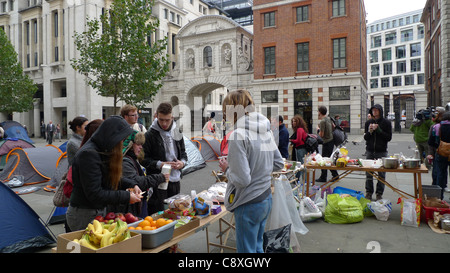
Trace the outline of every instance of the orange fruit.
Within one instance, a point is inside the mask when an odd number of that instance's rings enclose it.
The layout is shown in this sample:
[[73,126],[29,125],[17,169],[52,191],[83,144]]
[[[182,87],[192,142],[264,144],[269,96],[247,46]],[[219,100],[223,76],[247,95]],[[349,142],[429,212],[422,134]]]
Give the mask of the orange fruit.
[[149,226],[145,226],[144,225],[143,230],[152,230],[152,227],[148,225]]
[[135,230],[135,227],[130,226],[129,228],[128,226],[128,229],[133,230]]
[[148,216],[143,219],[146,220],[150,222],[150,224],[153,220],[154,219],[150,216]]
[[167,221],[166,219],[166,224],[172,223],[174,221],[170,219],[168,219]]
[[150,226],[151,223],[147,220],[144,220],[137,225],[141,227]]
[[151,224],[152,227],[156,227],[156,221],[152,221]]
[[162,218],[158,218],[160,219],[157,219],[156,223],[156,227],[159,227],[157,228],[164,226],[166,224],[166,220]]
[[139,226],[134,229],[136,230],[143,230],[142,227]]

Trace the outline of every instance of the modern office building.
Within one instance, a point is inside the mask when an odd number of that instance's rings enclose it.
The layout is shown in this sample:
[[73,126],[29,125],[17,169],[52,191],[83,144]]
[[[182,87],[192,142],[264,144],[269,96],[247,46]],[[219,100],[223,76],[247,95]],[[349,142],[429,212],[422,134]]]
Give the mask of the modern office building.
[[[50,119],[55,124],[61,124],[64,135],[73,133],[67,129],[67,122],[79,115],[85,115],[89,120],[106,117],[114,113],[112,98],[99,96],[85,81],[85,77],[73,69],[70,64],[70,59],[76,57],[78,53],[74,45],[73,36],[75,32],[82,33],[85,29],[86,18],[99,18],[103,11],[109,7],[113,0],[0,0],[0,26],[4,31],[17,51],[19,60],[22,64],[24,73],[28,74],[38,87],[35,97],[34,109],[26,113],[13,113],[13,119],[27,126],[30,135],[40,136],[40,121],[47,123]],[[149,38],[149,42],[167,37],[168,41],[167,51],[172,65],[168,76],[180,65],[177,63],[179,51],[176,36],[179,30],[185,25],[201,16],[222,14],[220,9],[201,0],[156,0],[152,10],[154,15],[160,19],[159,28]],[[152,111],[159,102],[159,93],[153,103],[146,108],[141,110],[140,121],[148,127],[152,119]],[[0,114],[0,120],[6,120],[6,116]],[[211,103],[220,99],[210,98]]]
[[450,48],[448,42],[450,39],[450,4],[448,1],[434,0],[428,0],[423,10],[421,21],[425,27],[424,53],[425,59],[425,87],[428,93],[428,106],[441,106],[448,105],[450,101],[450,81],[449,77],[450,69]]
[[226,12],[230,18],[245,27],[248,26],[253,25],[253,9],[252,11],[253,4],[253,0],[207,0],[211,3],[213,3]]
[[317,112],[318,107],[322,105],[327,107],[331,116],[340,115],[342,125],[348,132],[360,134],[366,119],[367,86],[366,81],[366,14],[363,0],[335,0],[289,1],[254,0],[254,74],[253,93],[255,100],[262,110],[271,116],[277,113],[283,115],[290,127],[290,119],[296,114],[302,115],[309,127],[310,131],[315,132],[319,122]]
[[378,20],[368,24],[367,29],[367,60],[368,82],[369,86],[368,93],[369,106],[376,104],[382,105],[384,109],[384,116],[392,120],[395,131],[399,131],[403,128],[408,128],[414,118],[416,111],[427,107],[427,95],[424,83],[425,76],[424,47],[424,26],[420,21],[422,10],[414,11]]

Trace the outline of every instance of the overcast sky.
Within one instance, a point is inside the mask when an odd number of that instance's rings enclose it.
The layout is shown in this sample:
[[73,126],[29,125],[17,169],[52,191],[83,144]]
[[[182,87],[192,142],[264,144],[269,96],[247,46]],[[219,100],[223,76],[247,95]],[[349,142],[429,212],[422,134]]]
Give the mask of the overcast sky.
[[426,3],[426,0],[364,0],[364,2],[366,13],[366,20],[370,23],[377,20],[412,11],[420,9],[423,9]]

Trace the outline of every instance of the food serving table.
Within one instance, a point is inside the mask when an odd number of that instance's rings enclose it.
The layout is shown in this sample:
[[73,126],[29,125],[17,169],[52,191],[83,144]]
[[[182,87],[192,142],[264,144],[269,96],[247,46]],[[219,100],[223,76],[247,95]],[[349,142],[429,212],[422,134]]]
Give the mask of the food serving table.
[[[233,222],[234,218],[234,214],[227,211],[224,205],[221,205],[221,212],[215,215],[210,215],[206,217],[200,219],[200,223],[198,227],[189,230],[181,234],[162,244],[155,248],[149,249],[143,247],[142,252],[147,253],[157,253],[176,244],[181,241],[191,236],[200,231],[206,230],[207,250],[209,254],[210,250],[210,246],[218,247],[223,249],[224,248],[232,250],[236,250],[236,248],[232,247],[226,245],[230,230],[235,228]],[[219,244],[210,242],[209,237],[209,233],[208,226],[218,221],[219,221],[219,233],[216,238],[219,238]],[[231,214],[231,220],[225,220],[224,217]],[[223,230],[223,224],[226,226]],[[225,236],[225,238],[222,237]]]
[[[322,166],[310,164],[305,164],[307,175],[307,181],[310,181],[310,170],[313,174],[312,179],[313,186],[315,183],[315,170],[321,169],[331,170],[342,171],[336,179],[331,179],[321,186],[322,189],[328,188],[342,179],[351,173],[355,171],[360,171],[367,172],[371,175],[376,179],[383,183],[397,193],[403,197],[422,198],[422,184],[421,173],[428,173],[428,169],[422,163],[419,168],[409,168],[399,167],[395,169],[389,169],[382,167],[377,168],[377,167],[348,166],[344,167],[330,166]],[[414,195],[407,193],[396,188],[390,184],[384,179],[378,175],[378,172],[412,173],[413,174],[414,182]],[[306,192],[309,196],[309,183],[306,183]]]

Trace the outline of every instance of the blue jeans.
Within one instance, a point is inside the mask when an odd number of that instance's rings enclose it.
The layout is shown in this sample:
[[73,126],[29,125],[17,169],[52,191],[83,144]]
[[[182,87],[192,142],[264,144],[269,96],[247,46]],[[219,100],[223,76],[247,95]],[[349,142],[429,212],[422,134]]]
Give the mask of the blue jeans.
[[234,210],[235,219],[236,241],[237,253],[264,253],[263,246],[263,237],[266,222],[272,207],[272,195],[271,195],[261,202],[241,205]]

